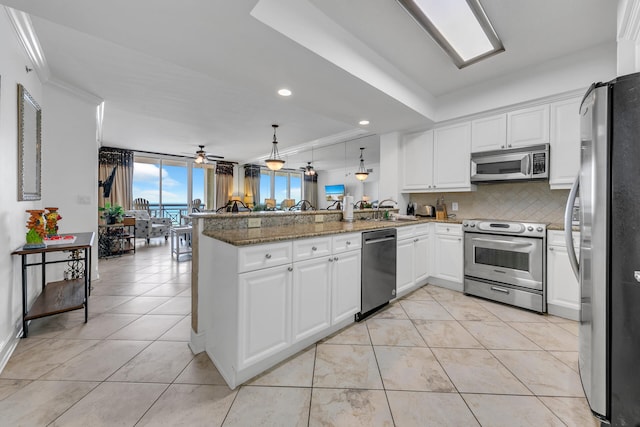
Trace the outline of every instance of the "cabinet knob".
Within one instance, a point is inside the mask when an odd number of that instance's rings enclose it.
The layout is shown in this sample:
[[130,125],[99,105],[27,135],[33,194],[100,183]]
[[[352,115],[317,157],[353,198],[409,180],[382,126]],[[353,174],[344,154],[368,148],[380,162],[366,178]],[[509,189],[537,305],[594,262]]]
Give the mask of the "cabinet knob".
[[271,259],[272,255],[268,253],[265,255],[266,260],[267,259]]
[[428,188],[431,188],[433,186],[429,185]]
[[512,144],[509,144],[508,147],[511,148],[512,146]]
[[549,251],[553,251],[555,249],[553,247],[549,247]]
[[504,145],[500,145],[502,146],[500,147],[504,149],[506,147]]
[[458,238],[458,241],[461,241],[462,239],[463,238]]
[[337,256],[333,258],[334,261],[338,261],[339,259]]
[[447,227],[446,230],[448,232],[451,230]]
[[350,241],[346,241],[346,245],[351,245],[351,242]]
[[317,247],[315,246],[313,246],[312,249],[312,251],[317,251]]
[[329,262],[333,262],[333,258],[329,258],[328,260]]
[[290,266],[286,269],[290,272],[293,271],[293,267]]
[[416,238],[412,241],[417,242],[419,241],[419,238]]

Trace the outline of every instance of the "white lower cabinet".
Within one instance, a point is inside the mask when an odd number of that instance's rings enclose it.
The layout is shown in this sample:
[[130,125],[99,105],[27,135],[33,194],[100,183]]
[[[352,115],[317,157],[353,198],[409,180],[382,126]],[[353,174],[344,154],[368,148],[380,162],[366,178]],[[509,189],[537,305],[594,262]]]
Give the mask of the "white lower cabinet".
[[[548,231],[547,260],[547,310],[550,314],[574,320],[579,320],[580,312],[580,291],[579,284],[570,266],[569,257],[564,239],[564,232],[556,231]],[[574,246],[577,250],[579,239],[579,233],[573,233]]]
[[396,286],[396,296],[401,296],[407,293],[413,289],[425,283],[429,275],[429,263],[430,249],[429,224],[425,224],[417,227],[412,227],[413,231],[407,232],[409,228],[399,228],[399,239],[397,242],[397,263]]
[[293,267],[293,313],[292,324],[293,342],[297,342],[329,327],[331,323],[331,270],[332,264],[328,261],[328,257],[321,258],[295,263]]
[[462,284],[463,280],[463,245],[461,224],[445,224],[437,223],[436,226],[434,244],[434,256],[433,275],[434,277],[458,284]]
[[331,292],[332,297],[331,312],[331,323],[335,324],[352,317],[361,310],[361,253],[359,249],[335,255],[332,267]]
[[238,275],[239,323],[238,327],[239,339],[239,365],[240,369],[264,359],[288,347],[291,341],[291,328],[292,276],[289,265],[267,268]]

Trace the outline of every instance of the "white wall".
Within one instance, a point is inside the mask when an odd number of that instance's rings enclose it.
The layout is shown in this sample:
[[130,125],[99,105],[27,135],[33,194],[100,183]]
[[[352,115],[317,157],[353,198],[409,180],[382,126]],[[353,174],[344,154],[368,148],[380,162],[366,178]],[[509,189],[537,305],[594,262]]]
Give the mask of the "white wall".
[[[55,88],[42,85],[34,71],[27,73],[24,66],[34,67],[24,53],[6,13],[0,9],[0,129],[0,180],[2,184],[0,192],[0,371],[6,362],[17,342],[17,335],[22,325],[22,298],[20,257],[11,256],[11,252],[24,244],[28,215],[24,210],[55,206],[59,207],[63,219],[60,224],[60,232],[91,231],[97,229],[97,157],[95,117],[95,105],[82,101]],[[17,83],[25,87],[42,108],[42,199],[38,201],[17,201]],[[38,267],[29,270],[29,287],[28,298],[30,302],[38,296],[40,284]]]
[[[21,321],[22,302],[20,257],[10,255],[12,251],[21,246],[25,240],[27,214],[24,210],[42,207],[41,201],[28,202],[17,200],[17,84],[21,83],[46,112],[48,107],[42,97],[42,86],[35,72],[26,73],[25,66],[33,67],[26,57],[22,48],[17,39],[11,23],[3,9],[0,9],[0,151],[0,182],[2,183],[0,191],[0,368],[3,367],[15,343],[16,323]],[[31,278],[36,278],[34,272]]]
[[[95,244],[92,253],[92,278],[97,278],[98,259],[97,240],[98,212],[97,208],[98,180],[98,145],[96,141],[96,104],[80,99],[75,95],[51,85],[44,85],[44,97],[49,107],[43,114],[43,127],[46,131],[46,140],[43,144],[43,189],[42,206],[57,206],[62,219],[59,223],[59,233],[89,232],[96,232]],[[59,264],[63,271],[66,264]]]

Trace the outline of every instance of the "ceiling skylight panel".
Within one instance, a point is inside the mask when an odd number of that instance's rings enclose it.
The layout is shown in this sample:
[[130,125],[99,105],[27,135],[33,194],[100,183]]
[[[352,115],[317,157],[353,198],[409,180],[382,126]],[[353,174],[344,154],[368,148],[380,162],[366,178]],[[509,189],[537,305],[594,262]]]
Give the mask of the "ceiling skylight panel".
[[502,44],[482,8],[478,0],[397,0],[417,22],[422,26],[453,60],[456,65],[461,68],[504,50]]

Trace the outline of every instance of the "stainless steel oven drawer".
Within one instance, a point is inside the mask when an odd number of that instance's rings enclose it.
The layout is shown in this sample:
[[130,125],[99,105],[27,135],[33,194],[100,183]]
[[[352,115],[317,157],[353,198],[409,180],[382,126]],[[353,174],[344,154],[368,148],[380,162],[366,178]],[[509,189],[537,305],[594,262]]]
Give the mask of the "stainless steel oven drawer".
[[494,283],[479,281],[465,277],[464,282],[464,293],[504,303],[539,312],[546,312],[546,306],[543,294],[528,292],[505,285]]

